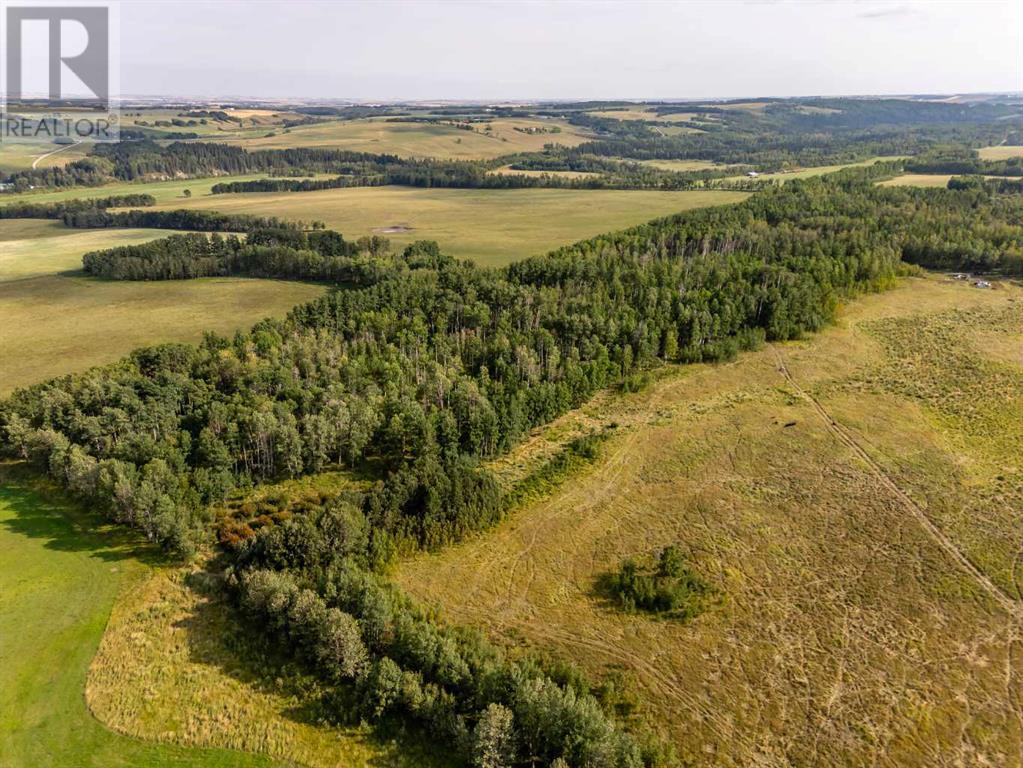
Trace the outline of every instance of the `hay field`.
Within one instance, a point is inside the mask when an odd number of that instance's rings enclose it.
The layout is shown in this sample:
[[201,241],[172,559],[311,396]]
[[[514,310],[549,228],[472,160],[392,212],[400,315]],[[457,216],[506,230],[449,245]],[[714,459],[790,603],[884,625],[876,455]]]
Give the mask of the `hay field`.
[[162,206],[169,208],[199,208],[230,213],[273,214],[285,219],[320,220],[352,239],[363,235],[384,234],[398,247],[419,239],[434,239],[451,255],[475,260],[484,265],[502,265],[605,232],[637,225],[655,218],[694,208],[738,202],[746,198],[744,193],[721,191],[692,191],[670,192],[646,191],[536,189],[504,190],[436,189],[397,187],[374,187],[294,193],[252,193],[209,196]]
[[1001,145],[981,148],[977,151],[982,160],[1002,160],[1014,157],[1023,156],[1023,146],[1015,146]]
[[[228,141],[248,149],[275,149],[295,147],[328,147],[379,154],[393,154],[405,157],[430,157],[450,159],[487,159],[520,152],[539,151],[549,142],[571,147],[589,140],[590,136],[577,127],[559,121],[524,118],[498,118],[487,124],[477,123],[474,130],[463,130],[450,123],[392,122],[383,117],[354,120],[337,120],[276,131],[274,136],[262,136]],[[525,133],[517,129],[549,129],[556,126],[561,129],[559,133]]]
[[159,203],[166,204],[185,201],[184,190],[189,189],[194,197],[208,196],[213,185],[226,181],[245,181],[266,178],[266,174],[251,174],[247,175],[226,176],[158,181],[120,182],[94,187],[75,187],[50,191],[37,190],[15,195],[0,195],[0,206],[14,202],[49,203],[73,199],[93,199],[117,195],[138,194],[152,194]]
[[[507,642],[553,648],[596,673],[618,670],[631,676],[655,723],[692,763],[722,766],[861,765],[892,766],[1020,765],[1023,760],[1023,664],[1020,645],[1023,470],[1019,463],[1023,377],[1018,344],[1023,337],[1023,289],[1005,283],[987,291],[939,278],[916,278],[889,292],[860,299],[844,311],[838,325],[807,341],[765,348],[728,364],[668,369],[644,393],[605,397],[541,432],[498,468],[504,477],[526,471],[545,448],[582,430],[619,425],[593,469],[568,481],[550,498],[520,510],[490,535],[402,565],[399,583],[453,620],[475,624]],[[721,604],[686,624],[620,613],[595,594],[596,579],[623,560],[673,544],[687,552],[692,566],[721,593]]]
[[0,283],[0,395],[44,379],[115,361],[139,346],[168,342],[198,342],[206,330],[228,335],[268,316],[281,316],[297,304],[323,294],[324,287],[294,282],[236,278],[210,278],[186,281],[139,282],[106,281],[75,275],[44,275],[39,277]]

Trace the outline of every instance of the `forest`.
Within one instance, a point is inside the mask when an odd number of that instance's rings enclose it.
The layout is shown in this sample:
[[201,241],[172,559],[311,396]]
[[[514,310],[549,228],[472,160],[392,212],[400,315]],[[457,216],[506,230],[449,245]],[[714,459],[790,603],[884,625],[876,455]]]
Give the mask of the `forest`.
[[[70,492],[177,554],[188,554],[210,540],[216,524],[210,508],[237,492],[280,479],[340,468],[368,479],[365,489],[251,525],[239,520],[221,540],[234,594],[258,633],[265,630],[292,649],[336,698],[336,713],[356,711],[369,722],[408,722],[453,745],[463,762],[480,764],[480,755],[498,755],[504,764],[641,766],[671,763],[671,755],[574,672],[530,656],[511,656],[473,633],[445,625],[410,602],[386,581],[387,566],[400,554],[443,546],[496,524],[513,503],[481,462],[506,452],[532,430],[650,366],[725,359],[765,341],[797,338],[827,325],[843,297],[884,288],[914,265],[1023,272],[1023,197],[989,185],[944,190],[877,186],[872,169],[856,170],[768,187],[736,206],[692,211],[572,245],[495,271],[456,261],[431,242],[418,242],[395,254],[382,241],[348,242],[338,233],[275,222],[252,223],[247,239],[193,234],[87,255],[86,269],[118,280],[190,277],[221,269],[337,282],[334,292],[228,339],[209,334],[199,346],[170,344],[138,350],[120,362],[19,390],[0,406],[3,453],[32,462]],[[619,585],[640,606],[649,587],[634,570]],[[668,605],[680,592],[653,579],[653,605]],[[660,577],[688,581],[687,571],[672,560]],[[72,207],[64,216],[118,215]]]

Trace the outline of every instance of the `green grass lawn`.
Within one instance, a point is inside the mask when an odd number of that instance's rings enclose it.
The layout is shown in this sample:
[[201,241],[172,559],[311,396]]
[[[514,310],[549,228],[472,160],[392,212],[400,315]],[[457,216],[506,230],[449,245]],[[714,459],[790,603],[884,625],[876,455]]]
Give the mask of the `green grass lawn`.
[[6,768],[91,768],[188,766],[222,768],[278,765],[265,757],[218,750],[202,750],[144,743],[109,732],[92,717],[84,704],[84,687],[88,668],[106,624],[114,599],[123,587],[145,575],[154,553],[130,536],[65,503],[39,491],[8,468],[0,467],[0,634],[0,764]]

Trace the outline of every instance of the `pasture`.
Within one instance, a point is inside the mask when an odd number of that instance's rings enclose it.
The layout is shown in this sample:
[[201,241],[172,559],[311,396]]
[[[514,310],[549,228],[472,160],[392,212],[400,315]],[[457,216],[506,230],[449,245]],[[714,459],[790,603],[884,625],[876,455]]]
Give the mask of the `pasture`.
[[952,174],[903,174],[893,178],[880,182],[880,186],[908,186],[942,188],[947,187],[948,181],[952,178]]
[[139,346],[168,342],[199,342],[205,330],[228,335],[268,316],[281,316],[297,304],[320,295],[325,290],[322,286],[293,282],[237,278],[210,278],[187,281],[139,282],[106,281],[75,275],[45,275],[33,278],[0,283],[0,394],[49,378],[117,360]]
[[502,265],[598,234],[635,225],[687,209],[738,202],[747,196],[743,193],[723,191],[683,191],[679,192],[594,190],[532,189],[508,190],[437,189],[397,187],[373,187],[293,193],[253,193],[206,196],[163,206],[169,208],[196,208],[233,213],[270,214],[286,219],[321,220],[350,239],[365,235],[384,234],[398,247],[419,239],[436,239],[444,251],[460,258],[469,258],[488,266]]
[[0,146],[0,172],[12,172],[32,169],[34,162],[37,168],[59,167],[85,156],[89,148],[87,144],[69,145],[60,145],[49,142],[2,142]]
[[301,677],[288,672],[273,655],[252,639],[241,618],[214,589],[215,579],[198,569],[161,569],[125,589],[115,605],[87,678],[85,699],[96,717],[110,728],[144,740],[208,748],[216,747],[266,755],[309,768],[337,768],[441,766],[445,763],[406,738],[400,742],[380,740],[363,727],[334,728],[318,724],[318,712]]
[[[455,621],[475,624],[504,642],[550,648],[594,673],[615,672],[631,680],[654,723],[694,765],[1019,765],[1023,747],[1023,683],[1018,622],[1023,607],[1018,543],[1023,536],[1019,409],[1023,402],[1023,371],[1017,345],[1023,336],[1023,290],[1006,282],[986,291],[937,277],[907,279],[893,291],[860,299],[843,311],[837,325],[806,341],[770,346],[726,364],[665,368],[643,393],[603,396],[538,433],[496,467],[504,482],[513,482],[575,435],[616,425],[595,466],[563,484],[551,497],[525,506],[485,537],[404,563],[397,576],[402,586]],[[681,547],[695,571],[721,594],[721,602],[687,624],[618,612],[596,592],[597,580],[628,557],[647,555],[669,545]]]
[[[554,143],[571,147],[582,143],[591,137],[580,129],[560,121],[523,118],[498,118],[488,123],[475,123],[472,130],[460,129],[447,119],[437,122],[393,122],[384,117],[354,120],[336,120],[275,131],[273,136],[248,137],[228,142],[250,149],[276,149],[296,147],[327,147],[379,154],[391,154],[407,157],[430,157],[448,159],[487,159],[515,153],[542,150],[545,144]],[[556,127],[561,132],[524,132],[530,130],[548,131]]]
[[696,117],[698,113],[675,113],[663,115],[658,115],[652,107],[642,107],[638,106],[631,108],[602,110],[589,112],[593,116],[609,119],[624,120],[633,120],[659,122],[687,122]]
[[0,219],[0,285],[11,281],[69,271],[80,271],[82,267],[82,255],[88,251],[141,243],[174,233],[166,230],[142,229],[111,229],[85,230],[66,228],[60,221],[42,220]]
[[49,203],[75,199],[93,199],[117,195],[140,194],[149,194],[154,196],[158,203],[167,204],[177,201],[181,202],[185,201],[184,190],[189,190],[194,197],[208,195],[212,186],[225,180],[236,181],[245,181],[266,178],[265,174],[245,175],[151,181],[121,182],[94,187],[76,187],[52,190],[37,190],[15,195],[0,195],[0,206],[13,202]]
[[984,160],[1003,160],[1015,157],[1023,156],[1023,146],[1017,146],[1002,145],[998,146],[984,147],[978,150],[979,157]]

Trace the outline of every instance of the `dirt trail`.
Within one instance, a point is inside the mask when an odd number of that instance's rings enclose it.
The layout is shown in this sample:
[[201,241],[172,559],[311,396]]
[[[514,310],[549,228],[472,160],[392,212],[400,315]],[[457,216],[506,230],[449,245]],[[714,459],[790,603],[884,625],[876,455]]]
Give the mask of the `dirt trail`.
[[1023,605],[1004,591],[976,566],[930,518],[919,504],[903,490],[885,470],[856,440],[848,431],[835,420],[819,400],[800,386],[790,372],[777,345],[772,347],[778,362],[778,370],[796,393],[810,404],[831,433],[855,453],[877,478],[914,516],[933,540],[939,545],[987,592],[1012,616],[1018,620],[1023,619]]
[[79,144],[81,144],[81,140],[76,140],[71,144],[64,145],[56,149],[36,157],[32,164],[32,169],[36,169],[39,163],[43,160],[49,157]]

